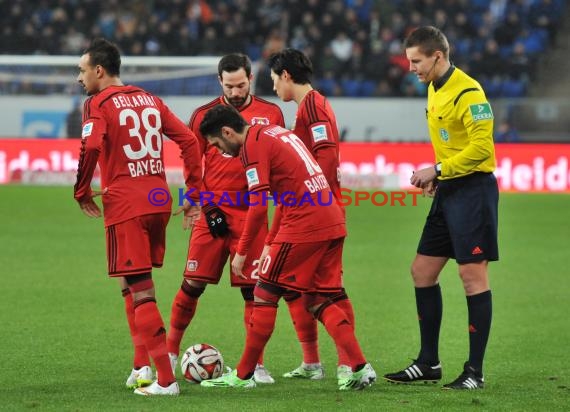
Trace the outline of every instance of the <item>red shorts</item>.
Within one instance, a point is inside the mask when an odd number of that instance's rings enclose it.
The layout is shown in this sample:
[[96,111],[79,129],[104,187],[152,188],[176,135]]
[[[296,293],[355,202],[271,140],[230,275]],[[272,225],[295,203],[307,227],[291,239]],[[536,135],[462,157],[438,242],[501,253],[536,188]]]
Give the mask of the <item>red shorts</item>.
[[[214,238],[211,234],[203,217],[194,227],[190,238],[184,277],[188,279],[211,284],[218,284],[220,280],[228,258],[233,259],[245,221],[245,213],[240,213],[237,217],[226,213],[226,218],[231,232],[223,238]],[[262,252],[267,231],[267,223],[265,223],[262,230],[258,233],[247,255],[243,269],[243,274],[249,278],[244,279],[236,275],[230,270],[230,278],[231,286],[235,287],[254,286],[258,278],[258,259]]]
[[260,279],[272,284],[301,292],[338,292],[343,288],[342,275],[342,255],[344,238],[308,243],[275,243],[271,245],[269,254],[262,264],[260,272]]
[[170,217],[170,213],[160,213],[140,216],[117,224],[106,227],[106,237],[108,272],[111,277],[134,275],[151,272],[152,267],[161,267],[164,259],[165,249],[166,228]]

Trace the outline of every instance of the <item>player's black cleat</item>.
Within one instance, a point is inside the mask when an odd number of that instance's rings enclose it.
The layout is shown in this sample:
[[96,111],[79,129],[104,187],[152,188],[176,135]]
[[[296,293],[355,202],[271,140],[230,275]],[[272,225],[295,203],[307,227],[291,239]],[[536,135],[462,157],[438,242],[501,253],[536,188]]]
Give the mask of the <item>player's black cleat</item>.
[[480,389],[484,388],[484,379],[481,373],[477,371],[466,362],[464,365],[464,371],[457,379],[450,383],[443,385],[443,389],[465,390]]
[[414,362],[408,367],[401,371],[384,375],[384,377],[388,382],[406,384],[414,382],[435,383],[441,379],[442,375],[441,363],[433,366],[419,363],[414,359]]

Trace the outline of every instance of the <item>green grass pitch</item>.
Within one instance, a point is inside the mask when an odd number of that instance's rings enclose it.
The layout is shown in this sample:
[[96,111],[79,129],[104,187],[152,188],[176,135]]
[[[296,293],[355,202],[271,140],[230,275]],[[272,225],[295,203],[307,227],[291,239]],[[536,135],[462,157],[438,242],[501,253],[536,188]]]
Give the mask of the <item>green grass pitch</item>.
[[[500,204],[500,262],[490,265],[494,305],[493,327],[487,352],[484,390],[472,392],[441,391],[440,385],[402,386],[379,381],[365,392],[339,393],[334,376],[336,356],[330,338],[320,328],[321,356],[328,374],[322,382],[287,381],[279,376],[299,364],[302,356],[284,303],[280,306],[276,330],[266,349],[266,365],[276,378],[276,384],[249,390],[211,390],[181,382],[182,394],[177,398],[139,398],[123,387],[131,365],[131,346],[118,283],[106,277],[103,221],[84,217],[72,198],[72,188],[4,186],[0,188],[0,323],[1,361],[0,410],[83,411],[121,410],[128,411],[164,410],[263,411],[332,410],[351,411],[394,410],[507,411],[568,410],[570,402],[570,320],[570,195],[502,194]],[[345,249],[345,284],[355,307],[358,337],[367,356],[379,375],[405,367],[418,351],[418,330],[409,267],[430,200],[420,198],[417,206],[375,207],[368,203],[348,209],[349,236]],[[236,365],[244,344],[241,293],[230,288],[226,276],[218,287],[209,287],[200,302],[196,316],[184,338],[183,347],[202,341],[218,346],[229,366]],[[440,346],[445,381],[456,378],[467,355],[467,320],[465,300],[454,261],[449,263],[441,279],[444,298],[444,314]],[[163,317],[168,321],[171,302],[180,284],[189,233],[181,231],[180,218],[173,217],[169,227],[166,266],[154,272],[158,301]]]

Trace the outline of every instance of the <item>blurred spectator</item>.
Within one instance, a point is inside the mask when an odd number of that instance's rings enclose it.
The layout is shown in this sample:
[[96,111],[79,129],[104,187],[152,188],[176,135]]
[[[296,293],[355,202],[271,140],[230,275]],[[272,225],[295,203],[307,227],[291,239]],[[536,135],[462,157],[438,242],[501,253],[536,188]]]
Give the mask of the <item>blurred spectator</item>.
[[347,36],[345,32],[341,31],[335,37],[330,43],[330,47],[333,55],[341,62],[343,71],[347,68],[348,64],[353,52],[353,41]]
[[71,111],[67,114],[66,119],[66,129],[68,138],[82,138],[82,107],[81,100],[78,96],[73,99],[73,106]]
[[527,83],[534,79],[535,73],[534,61],[527,55],[524,43],[515,43],[513,50],[507,61],[508,66],[507,67],[508,73],[510,78],[523,81]]
[[419,81],[417,75],[409,71],[403,78],[401,84],[401,94],[406,97],[423,97],[427,95],[427,86],[423,83]]
[[458,12],[454,17],[453,30],[458,39],[470,39],[476,36],[477,32],[469,20],[465,12]]
[[365,78],[373,80],[378,81],[385,79],[389,64],[388,54],[385,47],[383,43],[377,41],[371,48],[369,55],[365,60],[363,70],[363,74]]
[[531,6],[529,12],[530,21],[529,22],[533,27],[546,30],[548,32],[550,44],[554,45],[556,39],[557,27],[559,20],[561,10],[554,4],[553,0],[535,0]]
[[333,53],[330,44],[324,48],[321,56],[316,63],[315,71],[316,73],[316,77],[326,77],[327,74],[336,77],[340,77],[342,74],[342,63]]
[[494,33],[494,37],[500,46],[507,46],[512,44],[517,36],[523,28],[518,12],[512,11],[507,14],[506,18],[496,29]]
[[494,39],[491,38],[486,41],[484,51],[480,55],[478,54],[477,58],[474,62],[472,71],[476,76],[489,79],[498,76],[500,77],[506,74],[506,64],[504,59],[499,53],[499,47],[497,43]]
[[270,71],[266,63],[265,63],[270,56],[286,47],[285,40],[278,29],[274,29],[269,35],[263,47],[262,56],[263,60],[260,66],[260,69],[257,74],[255,94],[266,95],[273,95],[273,82],[270,75]]
[[517,131],[508,120],[503,120],[498,125],[494,135],[494,141],[497,143],[514,143],[522,141],[519,134]]

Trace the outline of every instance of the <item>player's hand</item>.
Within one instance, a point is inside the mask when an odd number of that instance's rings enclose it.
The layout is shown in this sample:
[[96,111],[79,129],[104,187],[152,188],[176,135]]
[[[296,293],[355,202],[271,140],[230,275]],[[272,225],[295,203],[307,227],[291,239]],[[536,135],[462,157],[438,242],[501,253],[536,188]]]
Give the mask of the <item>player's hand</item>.
[[424,189],[425,187],[437,177],[434,167],[428,167],[414,172],[411,177],[410,182],[413,186]]
[[259,268],[260,271],[265,259],[268,255],[271,247],[270,245],[265,245],[259,258],[259,264],[258,262]]
[[98,205],[94,201],[93,199],[98,196],[102,196],[108,192],[108,188],[104,188],[103,190],[97,191],[92,191],[91,196],[88,200],[79,203],[81,209],[84,214],[89,217],[96,218],[101,217],[102,215],[101,211]]
[[191,229],[200,218],[201,208],[199,205],[194,205],[186,199],[184,199],[183,205],[178,208],[173,214],[174,216],[184,213],[184,216],[182,224],[183,230]]
[[229,232],[229,227],[227,223],[226,217],[222,210],[218,206],[213,203],[209,203],[203,207],[203,210],[209,230],[211,234],[214,238],[226,236]]
[[241,255],[236,253],[231,263],[231,267],[234,274],[241,278],[246,279],[248,278],[243,274],[243,268],[246,257],[246,255]]
[[437,187],[437,179],[435,179],[427,184],[422,190],[422,196],[425,197],[434,198]]

